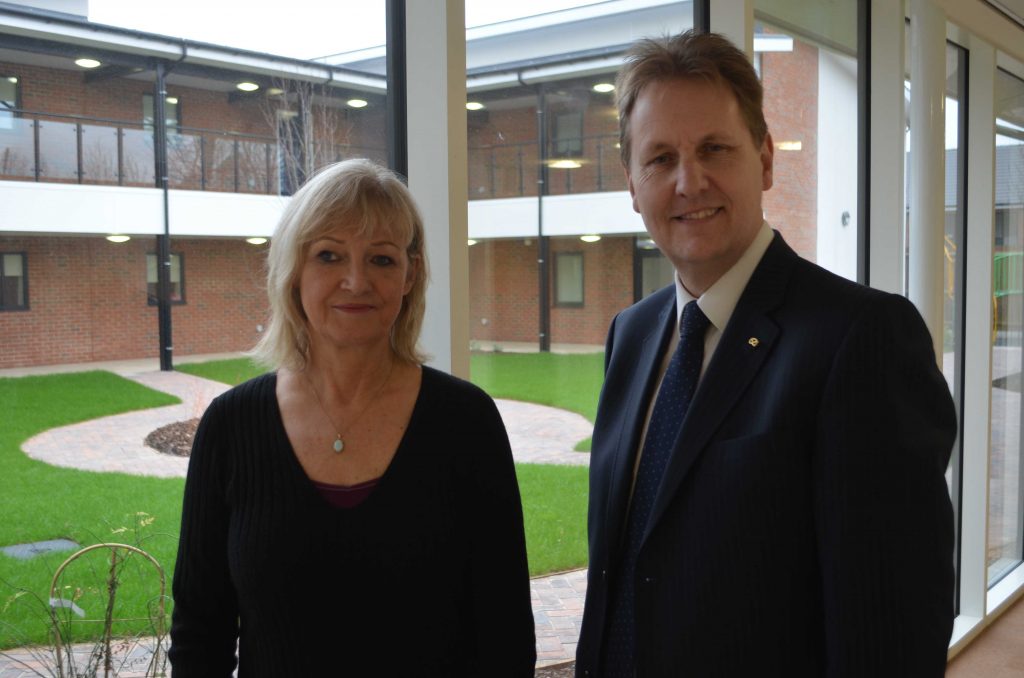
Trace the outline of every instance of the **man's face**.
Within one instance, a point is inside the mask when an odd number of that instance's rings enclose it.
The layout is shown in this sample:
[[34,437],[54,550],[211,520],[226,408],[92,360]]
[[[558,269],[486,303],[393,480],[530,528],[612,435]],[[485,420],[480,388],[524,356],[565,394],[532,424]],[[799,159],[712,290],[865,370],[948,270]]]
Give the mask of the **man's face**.
[[769,135],[758,149],[743,119],[735,98],[726,86],[697,79],[676,79],[648,84],[638,96],[628,125],[633,146],[626,175],[635,210],[642,215],[645,226],[660,250],[670,259],[689,293],[699,296],[733,266],[753,240],[762,224],[761,196],[772,184],[773,146]]

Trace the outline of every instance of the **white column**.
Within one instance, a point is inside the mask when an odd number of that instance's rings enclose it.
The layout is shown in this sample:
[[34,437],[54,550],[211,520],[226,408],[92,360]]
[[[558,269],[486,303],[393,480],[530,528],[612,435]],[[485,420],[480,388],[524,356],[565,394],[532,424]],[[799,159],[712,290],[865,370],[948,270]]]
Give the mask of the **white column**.
[[406,3],[409,157],[409,186],[423,213],[427,235],[427,251],[431,268],[431,281],[427,296],[427,307],[421,344],[432,357],[433,366],[464,378],[469,377],[467,162],[466,79],[464,6],[462,0],[416,0]]
[[994,98],[995,54],[993,47],[973,38],[969,46],[969,97],[966,101],[968,115],[967,146],[970,150],[967,162],[967,284],[965,288],[965,350],[963,407],[964,411],[961,519],[960,612],[955,624],[951,645],[955,648],[975,630],[986,613],[987,577],[986,559],[991,398],[992,389],[991,352],[993,312],[992,305],[992,257],[994,221]]
[[870,55],[861,55],[861,59],[868,58],[871,67],[870,96],[870,138],[859,142],[869,144],[871,162],[869,169],[869,220],[868,249],[869,263],[868,282],[872,287],[899,294],[904,294],[904,204],[905,122],[906,118],[904,86],[905,60],[905,25],[903,3],[890,0],[871,0]]
[[909,298],[917,307],[931,332],[937,358],[941,365],[942,349],[944,199],[944,102],[946,69],[945,52],[945,16],[932,0],[910,0],[911,16],[910,32],[911,62],[911,131],[910,149]]
[[737,46],[744,50],[749,57],[753,59],[754,0],[712,0],[710,10],[710,27],[712,32],[721,34],[728,38]]

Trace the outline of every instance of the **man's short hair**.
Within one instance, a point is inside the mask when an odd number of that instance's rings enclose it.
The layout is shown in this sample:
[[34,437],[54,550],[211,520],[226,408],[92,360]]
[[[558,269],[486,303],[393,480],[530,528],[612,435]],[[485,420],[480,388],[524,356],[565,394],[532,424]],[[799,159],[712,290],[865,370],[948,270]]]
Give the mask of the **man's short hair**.
[[755,146],[760,147],[768,132],[763,113],[763,88],[753,67],[746,55],[724,36],[714,33],[702,33],[691,30],[674,36],[657,39],[643,39],[634,44],[627,53],[626,60],[617,77],[616,84],[621,159],[625,168],[629,166],[631,147],[629,124],[632,112],[640,93],[651,83],[682,79],[702,79],[710,83],[723,85],[731,91],[738,103],[741,115],[751,134]]

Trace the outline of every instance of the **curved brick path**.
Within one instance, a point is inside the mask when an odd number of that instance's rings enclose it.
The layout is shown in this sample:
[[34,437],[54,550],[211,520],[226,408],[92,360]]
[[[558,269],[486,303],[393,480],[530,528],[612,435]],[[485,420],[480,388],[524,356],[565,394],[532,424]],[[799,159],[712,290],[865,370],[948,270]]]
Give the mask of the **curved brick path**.
[[[22,448],[30,457],[55,465],[102,472],[118,472],[166,477],[184,477],[188,460],[158,453],[144,445],[145,435],[162,425],[199,416],[214,397],[228,388],[223,384],[179,372],[165,372],[114,364],[106,368],[153,389],[173,394],[182,400],[182,404],[112,416],[46,431],[26,441]],[[497,406],[506,425],[515,461],[532,463],[588,465],[589,454],[572,451],[574,445],[591,434],[592,426],[584,417],[555,408],[515,401],[497,400]],[[530,583],[537,637],[538,667],[573,660],[579,632],[586,582],[586,570],[535,578]],[[16,678],[33,675],[21,662],[32,662],[31,653],[13,650],[0,659],[0,678]]]

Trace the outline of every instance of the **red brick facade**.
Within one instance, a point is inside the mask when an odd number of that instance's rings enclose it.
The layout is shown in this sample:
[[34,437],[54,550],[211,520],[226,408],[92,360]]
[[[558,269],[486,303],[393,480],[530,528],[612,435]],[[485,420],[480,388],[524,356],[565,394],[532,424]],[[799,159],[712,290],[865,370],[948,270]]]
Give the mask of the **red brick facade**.
[[[529,239],[500,239],[481,241],[469,249],[471,340],[490,342],[538,342],[540,329],[538,295],[539,283],[537,238]],[[634,238],[630,236],[606,237],[596,243],[585,243],[576,238],[553,238],[549,241],[552,264],[549,276],[549,288],[552,300],[555,294],[555,259],[560,252],[583,254],[583,306],[559,306],[550,301],[551,343],[603,345],[609,323],[615,313],[634,302],[633,263]]]
[[[37,237],[0,237],[0,252],[24,252],[27,256],[29,310],[0,312],[0,368],[158,356],[157,306],[148,305],[146,254],[155,252],[155,238],[137,238],[117,245],[97,236]],[[175,355],[237,351],[251,347],[258,337],[257,325],[266,322],[266,306],[262,275],[265,246],[256,247],[240,240],[198,239],[173,239],[171,250],[183,257],[185,303],[172,305],[173,342]]]
[[[146,303],[146,252],[156,249],[152,239],[138,238],[117,246],[98,236],[3,236],[3,217],[0,211],[0,252],[27,252],[30,310],[0,312],[0,368],[157,355],[156,308]],[[169,85],[169,95],[178,98],[179,123],[184,129],[168,152],[172,188],[267,193],[278,192],[272,110],[264,98]],[[184,255],[186,304],[172,307],[174,354],[179,355],[245,350],[253,345],[265,314],[260,248],[229,239],[172,239],[172,250]],[[801,150],[775,152],[775,185],[765,196],[765,214],[803,256],[814,259],[816,243],[817,49],[794,41],[794,52],[761,55],[761,69],[766,84],[765,113],[774,141],[801,141]],[[626,189],[616,146],[617,124],[611,95],[592,92],[590,78],[544,85],[546,158],[578,159],[583,165],[575,169],[548,168],[547,196]],[[469,113],[469,199],[536,196],[539,174],[537,88],[521,87],[479,94],[486,109]],[[489,342],[537,342],[539,329],[537,239],[486,239],[469,249],[471,339]],[[610,318],[634,300],[634,237],[606,236],[597,243],[584,243],[575,237],[550,239],[552,264],[559,252],[583,253],[583,304],[561,307],[550,301],[551,342],[602,345]],[[151,83],[120,78],[87,82],[83,71],[48,69],[0,62],[0,76],[18,76],[21,109],[42,114],[26,116],[57,123],[57,115],[76,115],[123,122],[126,128],[141,130],[144,94],[152,92]],[[326,130],[354,153],[382,144],[386,136],[382,109],[378,106],[358,111],[335,107]],[[121,184],[153,186],[152,165],[127,170]],[[117,183],[116,171],[95,169],[86,157],[84,183]],[[79,181],[67,168],[62,176],[42,176],[43,181]],[[234,142],[228,133],[258,135],[263,140]],[[0,169],[1,179],[33,180],[30,174],[12,175]],[[202,168],[198,160],[200,136],[204,139]],[[554,295],[555,271],[551,266],[551,290]]]

